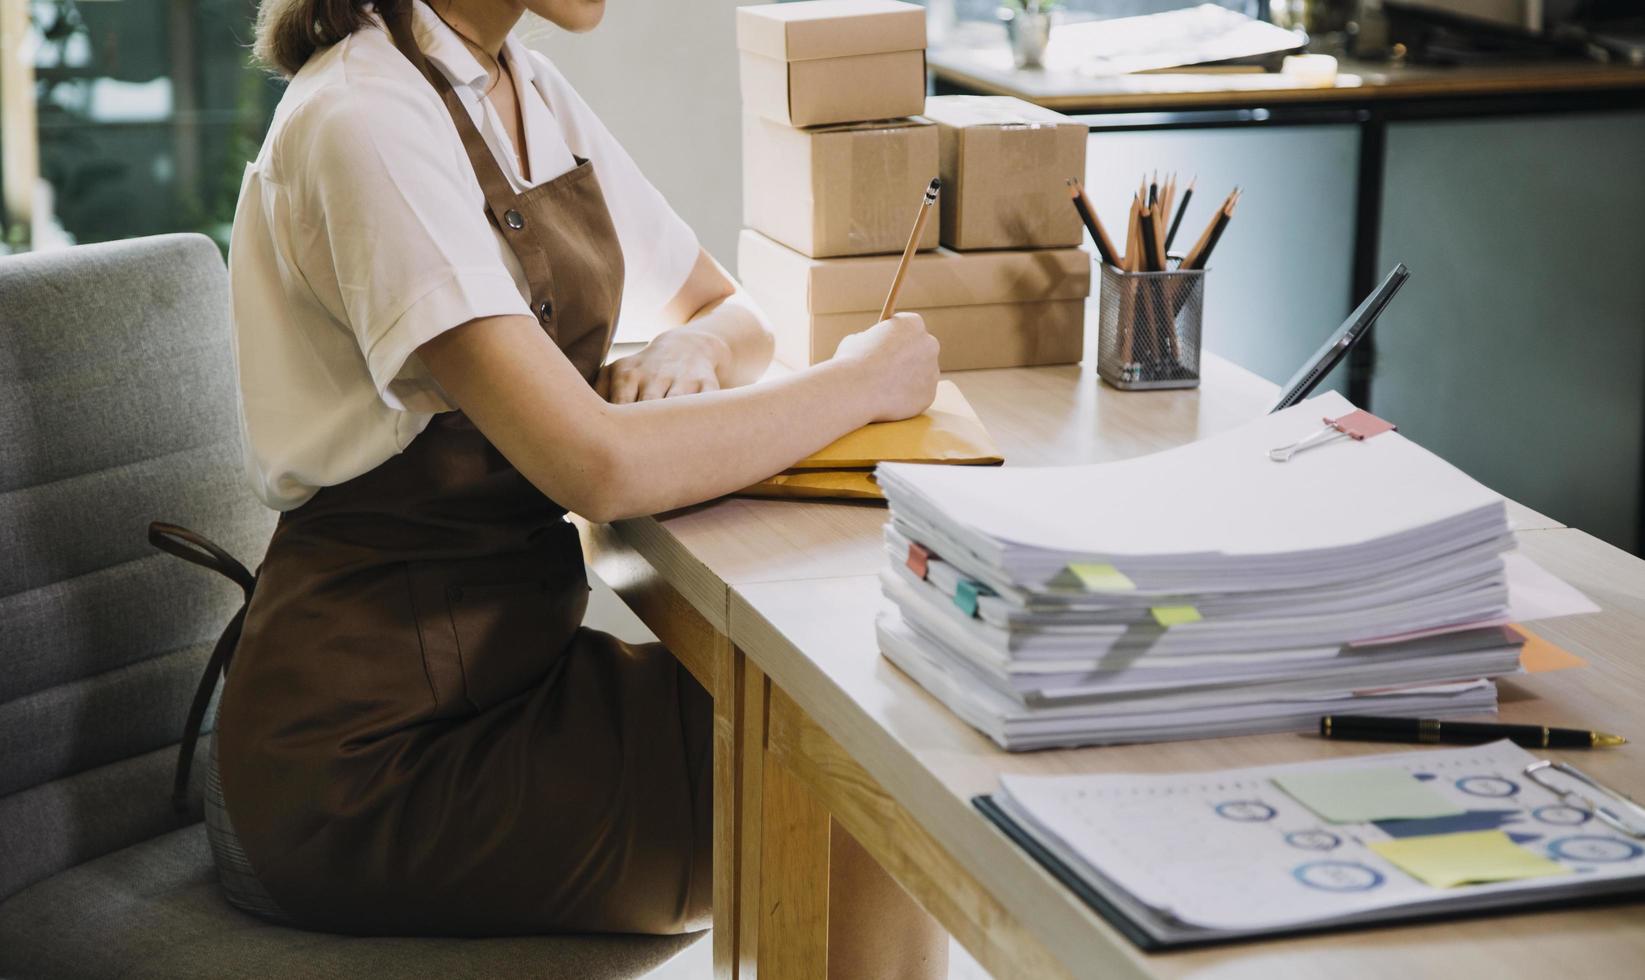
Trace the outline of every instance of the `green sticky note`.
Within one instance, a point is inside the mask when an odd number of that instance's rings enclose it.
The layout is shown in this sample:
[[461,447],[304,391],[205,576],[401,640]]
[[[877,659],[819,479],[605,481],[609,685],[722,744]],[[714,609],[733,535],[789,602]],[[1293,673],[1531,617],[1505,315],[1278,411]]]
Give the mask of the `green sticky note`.
[[1274,783],[1325,821],[1336,823],[1356,823],[1388,819],[1411,819],[1459,815],[1465,811],[1404,770],[1390,768],[1367,768],[1297,773],[1276,777]]
[[1190,605],[1152,607],[1150,611],[1156,622],[1161,626],[1167,628],[1201,621],[1202,617],[1195,607]]
[[1071,563],[1068,567],[1070,571],[1078,580],[1086,591],[1097,592],[1110,592],[1135,591],[1135,583],[1111,564],[1091,563]]
[[1396,839],[1368,844],[1371,850],[1422,882],[1436,888],[1443,888],[1566,874],[1570,869],[1512,841],[1502,830],[1488,830]]
[[953,600],[956,606],[962,610],[967,616],[976,616],[978,608],[979,587],[977,583],[962,579],[957,583]]

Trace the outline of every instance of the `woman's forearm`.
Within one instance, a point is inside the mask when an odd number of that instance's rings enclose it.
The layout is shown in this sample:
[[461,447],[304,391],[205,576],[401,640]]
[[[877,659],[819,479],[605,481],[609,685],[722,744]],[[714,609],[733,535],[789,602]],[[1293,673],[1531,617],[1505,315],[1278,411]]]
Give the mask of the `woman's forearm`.
[[757,385],[684,397],[610,406],[611,446],[620,447],[612,460],[612,493],[605,513],[584,516],[592,520],[611,520],[659,512],[717,497],[754,484],[875,418],[866,370],[856,363],[840,361],[826,363]]
[[418,349],[426,365],[452,399],[523,474],[554,500],[592,520],[601,521],[662,511],[723,495],[764,479],[855,428],[878,418],[914,415],[928,403],[935,380],[935,344],[914,317],[859,340],[863,356],[844,357],[758,386],[622,405],[601,400],[534,322],[524,317],[495,317],[473,321],[439,336]]

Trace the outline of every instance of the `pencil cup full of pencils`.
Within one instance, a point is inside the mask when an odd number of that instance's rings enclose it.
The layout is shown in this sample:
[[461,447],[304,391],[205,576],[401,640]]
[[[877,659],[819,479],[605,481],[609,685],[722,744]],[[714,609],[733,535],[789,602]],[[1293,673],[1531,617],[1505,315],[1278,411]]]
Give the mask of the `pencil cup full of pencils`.
[[1190,388],[1198,386],[1206,266],[1232,215],[1241,193],[1237,187],[1216,211],[1195,245],[1177,261],[1169,253],[1194,190],[1192,181],[1179,200],[1175,175],[1167,175],[1162,185],[1156,174],[1152,181],[1145,175],[1130,203],[1123,253],[1108,235],[1078,179],[1068,179],[1069,194],[1096,247],[1101,266],[1098,348],[1098,374],[1104,381],[1120,389]]
[[1160,272],[1127,272],[1103,263],[1101,273],[1097,366],[1100,378],[1119,389],[1189,388],[1198,385],[1205,278],[1204,269],[1178,269]]

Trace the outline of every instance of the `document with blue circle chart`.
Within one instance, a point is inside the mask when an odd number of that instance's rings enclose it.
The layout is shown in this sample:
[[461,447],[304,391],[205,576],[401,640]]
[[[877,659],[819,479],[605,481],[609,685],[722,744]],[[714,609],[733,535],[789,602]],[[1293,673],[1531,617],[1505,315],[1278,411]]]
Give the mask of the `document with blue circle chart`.
[[1578,796],[1563,797],[1524,774],[1536,757],[1507,741],[1487,745],[1193,774],[1002,776],[1000,791],[976,805],[1142,946],[1153,948],[1645,891],[1645,840],[1611,828]]

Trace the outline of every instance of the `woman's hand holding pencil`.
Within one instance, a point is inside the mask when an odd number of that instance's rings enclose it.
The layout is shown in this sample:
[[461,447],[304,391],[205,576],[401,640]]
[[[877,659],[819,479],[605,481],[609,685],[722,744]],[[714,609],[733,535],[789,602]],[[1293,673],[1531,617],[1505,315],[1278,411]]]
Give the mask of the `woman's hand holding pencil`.
[[939,343],[927,330],[920,314],[896,312],[897,299],[940,188],[940,178],[932,178],[918,206],[913,227],[891,283],[878,322],[868,329],[842,338],[830,362],[847,369],[867,383],[861,397],[875,406],[875,421],[894,421],[920,414],[932,404],[939,376]]

